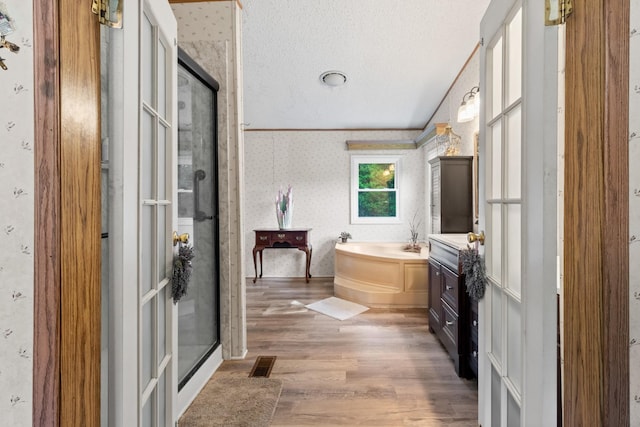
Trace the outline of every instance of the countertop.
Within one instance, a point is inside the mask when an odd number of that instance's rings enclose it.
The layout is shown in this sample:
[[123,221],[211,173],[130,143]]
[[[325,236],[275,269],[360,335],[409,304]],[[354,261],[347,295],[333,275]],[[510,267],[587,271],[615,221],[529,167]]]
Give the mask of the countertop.
[[466,249],[468,244],[467,237],[467,233],[463,234],[430,234],[428,237],[432,239],[459,250]]

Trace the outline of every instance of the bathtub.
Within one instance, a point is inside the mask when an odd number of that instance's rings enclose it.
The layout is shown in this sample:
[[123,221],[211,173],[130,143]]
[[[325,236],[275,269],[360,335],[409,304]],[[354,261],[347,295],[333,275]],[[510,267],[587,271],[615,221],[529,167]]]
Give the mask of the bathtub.
[[427,307],[428,299],[428,249],[424,246],[420,253],[406,252],[402,250],[404,243],[384,243],[354,242],[352,243],[336,243],[335,251],[334,293],[337,297],[372,307]]

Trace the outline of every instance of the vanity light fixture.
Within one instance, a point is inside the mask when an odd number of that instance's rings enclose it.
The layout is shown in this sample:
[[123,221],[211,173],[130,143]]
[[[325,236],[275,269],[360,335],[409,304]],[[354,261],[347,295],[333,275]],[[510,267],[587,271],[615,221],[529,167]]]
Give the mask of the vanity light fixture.
[[346,75],[342,72],[333,70],[334,71],[326,71],[320,75],[320,81],[328,86],[333,87],[341,86],[346,83],[347,79]]
[[468,122],[474,119],[477,115],[479,111],[479,86],[474,86],[470,91],[464,94],[462,102],[458,110],[458,115],[457,120],[459,123]]

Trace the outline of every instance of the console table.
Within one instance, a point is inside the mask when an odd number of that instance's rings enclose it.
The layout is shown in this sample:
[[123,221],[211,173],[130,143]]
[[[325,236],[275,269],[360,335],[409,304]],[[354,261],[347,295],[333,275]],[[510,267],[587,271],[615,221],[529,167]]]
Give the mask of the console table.
[[[295,248],[306,253],[306,265],[305,274],[306,282],[309,283],[310,273],[310,265],[312,253],[312,246],[309,240],[310,228],[307,229],[258,229],[254,230],[255,234],[255,245],[253,249],[253,258],[255,275],[253,280],[254,284],[259,276],[262,277],[262,269],[263,261],[262,252],[264,249],[285,248]],[[256,255],[258,252],[260,256],[260,275],[258,276],[257,269]]]

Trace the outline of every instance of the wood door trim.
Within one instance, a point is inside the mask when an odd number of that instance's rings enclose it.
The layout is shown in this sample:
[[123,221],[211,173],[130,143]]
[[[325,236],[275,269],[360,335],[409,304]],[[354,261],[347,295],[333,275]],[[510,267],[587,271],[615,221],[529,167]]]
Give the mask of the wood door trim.
[[629,425],[629,334],[628,159],[629,0],[587,0],[576,7],[567,22],[565,168],[564,266],[564,425],[591,425],[614,426]]
[[35,134],[35,215],[33,405],[33,425],[91,426],[100,424],[100,278],[101,245],[100,178],[100,63],[99,29],[97,21],[83,0],[35,0],[34,4]]
[[630,424],[629,355],[629,146],[629,64],[630,0],[607,0],[604,16],[605,38],[605,108],[604,124],[605,136],[604,141],[605,167],[603,240],[605,244],[603,273],[604,285],[602,292],[604,308],[604,418],[610,426],[625,426]]
[[100,426],[100,365],[101,303],[101,203],[100,162],[101,158],[100,111],[100,42],[99,23],[84,0],[60,0],[60,99],[61,143],[60,161],[61,203],[61,273],[62,277],[61,300],[61,425]]
[[58,427],[59,423],[60,399],[60,299],[61,292],[60,253],[60,170],[59,153],[60,149],[59,66],[57,60],[59,48],[58,39],[58,0],[35,0],[33,4],[34,30],[34,79],[36,83],[34,97],[34,152],[35,160],[34,191],[35,195],[34,218],[34,337],[33,364],[33,402],[32,409],[33,425]]

